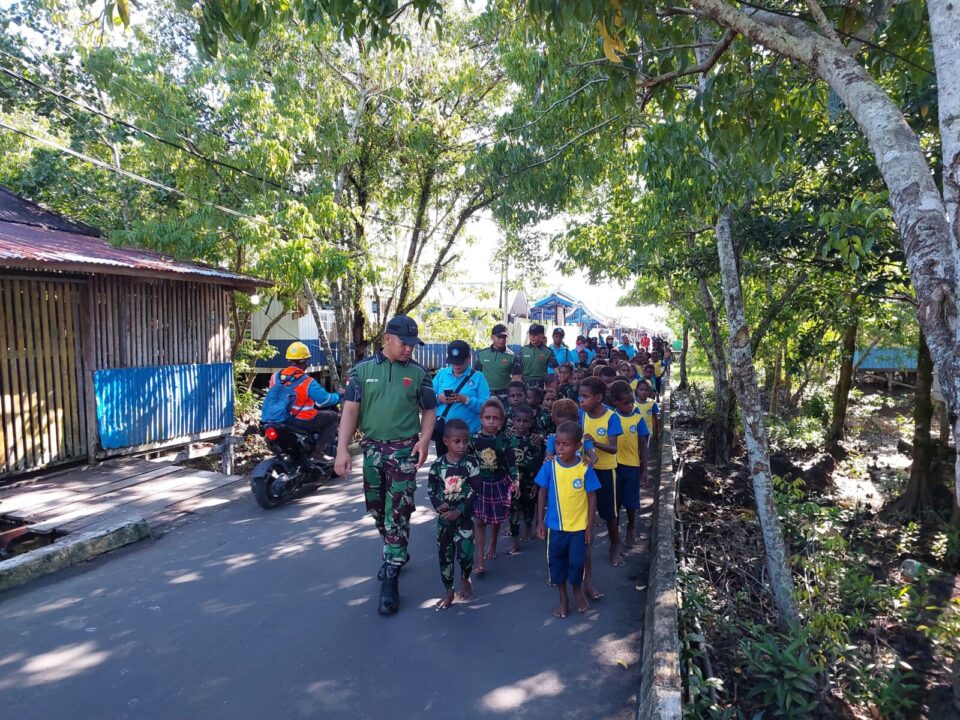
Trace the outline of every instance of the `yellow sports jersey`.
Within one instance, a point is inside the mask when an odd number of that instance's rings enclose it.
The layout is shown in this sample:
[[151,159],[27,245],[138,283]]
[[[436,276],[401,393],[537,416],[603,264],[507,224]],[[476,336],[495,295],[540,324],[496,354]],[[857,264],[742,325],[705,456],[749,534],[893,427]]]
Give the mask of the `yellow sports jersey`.
[[563,465],[558,458],[548,463],[544,463],[535,479],[537,485],[547,489],[547,501],[544,522],[547,528],[557,531],[573,532],[586,530],[588,521],[588,493],[597,491],[600,487],[600,483],[594,471],[581,460],[570,466]]
[[653,361],[652,364],[655,377],[662,377],[664,371],[663,366],[661,361]]
[[654,416],[659,415],[659,405],[653,400],[649,399],[642,403],[638,401],[636,405],[639,410],[648,430],[648,434],[653,434],[654,428]]
[[[608,407],[604,406],[604,411],[602,415],[594,419],[581,409],[580,413],[581,423],[584,433],[592,436],[596,442],[603,444],[610,444],[610,438],[622,435],[623,430],[620,421],[619,415]],[[599,447],[595,447],[596,459],[595,468],[600,470],[615,469],[617,465],[617,454],[603,451]]]
[[623,435],[618,439],[617,456],[617,464],[625,466],[640,467],[639,442],[640,427],[643,422],[641,410],[635,406],[632,413],[628,415],[617,413],[623,429]]
[[639,383],[639,379],[634,379],[630,381],[630,384],[631,390],[635,396],[636,390],[636,389]]

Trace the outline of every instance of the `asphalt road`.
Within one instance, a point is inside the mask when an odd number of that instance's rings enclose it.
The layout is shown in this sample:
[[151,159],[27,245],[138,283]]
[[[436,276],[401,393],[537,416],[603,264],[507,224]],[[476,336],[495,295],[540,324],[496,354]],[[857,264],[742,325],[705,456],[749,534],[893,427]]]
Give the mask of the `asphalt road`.
[[518,556],[489,561],[486,577],[476,579],[474,600],[439,613],[432,608],[442,591],[436,554],[434,517],[421,481],[411,540],[411,560],[400,579],[402,606],[399,615],[385,619],[376,614],[381,541],[363,509],[358,481],[340,482],[273,511],[260,511],[251,497],[181,525],[165,535],[0,596],[0,702],[4,717],[28,720],[145,718],[259,720],[299,718],[551,718],[630,719],[634,714],[645,592],[636,588],[647,573],[643,553],[630,553],[625,568],[614,569],[603,560],[607,535],[600,535],[595,553],[597,586],[607,594],[585,615],[551,618],[557,592],[547,586],[544,544],[534,541]]

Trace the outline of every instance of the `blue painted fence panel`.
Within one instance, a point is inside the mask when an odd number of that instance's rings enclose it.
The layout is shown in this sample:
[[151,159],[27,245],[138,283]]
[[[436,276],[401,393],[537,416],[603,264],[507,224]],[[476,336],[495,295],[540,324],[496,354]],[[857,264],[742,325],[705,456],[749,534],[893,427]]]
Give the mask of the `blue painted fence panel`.
[[[917,353],[916,349],[896,348],[873,348],[858,368],[862,371],[915,371],[917,364]],[[859,363],[864,352],[857,350],[854,356],[854,366]]]
[[179,365],[97,370],[94,374],[97,419],[101,447],[108,450],[143,445],[232,426],[234,422],[234,379],[232,363]]

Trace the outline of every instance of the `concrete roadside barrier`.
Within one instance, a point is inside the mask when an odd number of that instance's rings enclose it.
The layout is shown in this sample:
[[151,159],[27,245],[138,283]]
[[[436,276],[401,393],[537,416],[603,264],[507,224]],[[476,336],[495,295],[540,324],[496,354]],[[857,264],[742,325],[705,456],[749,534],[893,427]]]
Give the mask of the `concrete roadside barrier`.
[[15,588],[38,578],[146,538],[150,536],[150,527],[143,518],[133,517],[96,526],[74,534],[67,535],[51,544],[0,562],[0,592]]
[[659,447],[659,464],[653,482],[655,500],[649,548],[649,568],[643,639],[640,689],[638,695],[637,720],[680,720],[682,713],[682,696],[678,615],[677,568],[675,549],[675,510],[677,491],[677,458],[672,433],[672,424],[669,410],[671,390],[667,386],[662,396],[661,431]]

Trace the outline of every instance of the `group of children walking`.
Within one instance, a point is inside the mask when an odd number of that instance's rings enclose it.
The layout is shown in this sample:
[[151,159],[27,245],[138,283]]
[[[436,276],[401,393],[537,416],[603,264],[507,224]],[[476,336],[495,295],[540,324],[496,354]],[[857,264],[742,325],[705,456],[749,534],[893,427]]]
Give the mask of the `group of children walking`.
[[[447,609],[454,601],[455,564],[460,564],[460,599],[468,600],[472,595],[471,577],[486,572],[486,563],[498,557],[498,538],[504,524],[511,541],[506,555],[519,554],[522,541],[531,541],[533,534],[547,543],[550,584],[558,588],[560,602],[552,614],[560,619],[570,612],[569,584],[577,611],[582,612],[603,595],[591,581],[591,550],[595,514],[606,524],[609,540],[608,557],[613,566],[624,566],[622,546],[636,543],[636,516],[640,506],[641,488],[647,485],[647,447],[658,434],[660,381],[669,365],[661,365],[659,374],[638,356],[612,364],[600,356],[583,368],[566,362],[556,369],[556,382],[542,390],[515,380],[508,385],[504,398],[492,397],[481,406],[481,430],[471,434],[466,421],[449,419],[442,430],[446,452],[431,465],[427,495],[438,514],[437,537],[441,575],[445,591],[436,608]],[[625,511],[627,523],[623,544],[620,538],[620,509]]]

